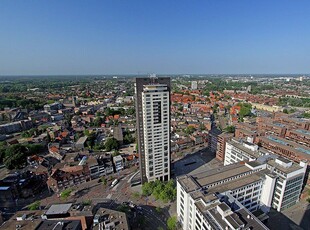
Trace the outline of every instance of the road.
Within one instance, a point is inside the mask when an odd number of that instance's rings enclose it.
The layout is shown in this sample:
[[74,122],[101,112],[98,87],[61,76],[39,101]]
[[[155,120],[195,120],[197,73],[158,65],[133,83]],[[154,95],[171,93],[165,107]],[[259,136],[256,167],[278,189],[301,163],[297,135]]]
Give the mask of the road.
[[[130,187],[130,180],[135,173],[136,173],[137,167],[131,167],[133,168],[126,169],[122,171],[118,174],[114,174],[113,177],[119,179],[118,185],[117,183],[112,189],[110,185],[112,181],[108,181],[108,185],[104,185],[97,179],[93,180],[74,187],[75,195],[71,197],[66,200],[62,200],[55,194],[49,197],[45,198],[41,200],[41,205],[46,206],[57,203],[74,202],[81,203],[89,200],[92,201],[92,204],[105,203],[106,208],[117,209],[125,202],[131,201],[136,205],[140,207],[139,213],[132,212],[128,213],[130,223],[135,224],[139,218],[143,218],[145,223],[143,229],[154,229],[154,226],[158,227],[160,226],[166,229],[166,225],[164,220],[168,218],[156,212],[155,207],[150,206],[146,204],[145,199],[141,199],[141,197],[136,197],[134,194],[138,192]],[[141,194],[141,187],[139,191]]]

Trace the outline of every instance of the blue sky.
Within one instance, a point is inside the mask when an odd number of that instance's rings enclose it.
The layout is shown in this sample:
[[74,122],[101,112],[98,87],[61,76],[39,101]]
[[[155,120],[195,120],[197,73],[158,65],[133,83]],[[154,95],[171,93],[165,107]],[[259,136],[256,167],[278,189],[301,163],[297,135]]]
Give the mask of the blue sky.
[[245,73],[310,73],[310,1],[262,0],[212,0],[196,1],[149,0],[73,1],[56,1],[32,0],[26,1],[0,0],[0,75],[65,74],[97,74],[196,73],[214,74]]

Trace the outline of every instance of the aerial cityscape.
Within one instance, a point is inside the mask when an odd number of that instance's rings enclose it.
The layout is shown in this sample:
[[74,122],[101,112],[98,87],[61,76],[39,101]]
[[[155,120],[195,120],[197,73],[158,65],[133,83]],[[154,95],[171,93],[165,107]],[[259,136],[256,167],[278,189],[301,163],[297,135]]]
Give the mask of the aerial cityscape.
[[310,4],[305,1],[286,3],[227,1],[199,1],[190,3],[186,1],[63,1],[28,1],[0,1],[0,27],[3,34],[0,39],[0,229],[25,230],[225,230],[310,229],[310,79],[309,32],[306,28]]

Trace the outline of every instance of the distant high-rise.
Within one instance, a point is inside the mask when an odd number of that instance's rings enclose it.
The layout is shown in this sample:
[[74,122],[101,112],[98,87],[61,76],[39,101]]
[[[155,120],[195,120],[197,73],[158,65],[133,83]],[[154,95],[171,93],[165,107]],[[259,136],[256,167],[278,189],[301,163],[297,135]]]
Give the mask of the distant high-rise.
[[198,86],[198,85],[197,81],[192,81],[191,84],[191,89],[193,90],[197,90]]
[[170,78],[157,78],[153,76],[149,78],[136,78],[135,90],[136,92],[136,118],[137,126],[138,148],[140,163],[140,170],[142,183],[152,181],[159,180],[166,181],[170,179]]

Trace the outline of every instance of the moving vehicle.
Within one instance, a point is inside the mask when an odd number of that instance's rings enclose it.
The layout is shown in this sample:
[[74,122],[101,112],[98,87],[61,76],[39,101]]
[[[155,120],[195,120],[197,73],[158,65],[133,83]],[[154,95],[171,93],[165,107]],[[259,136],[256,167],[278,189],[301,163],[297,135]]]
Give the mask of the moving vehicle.
[[112,184],[111,182],[111,187],[114,187],[119,181],[120,180],[117,179],[113,180]]

